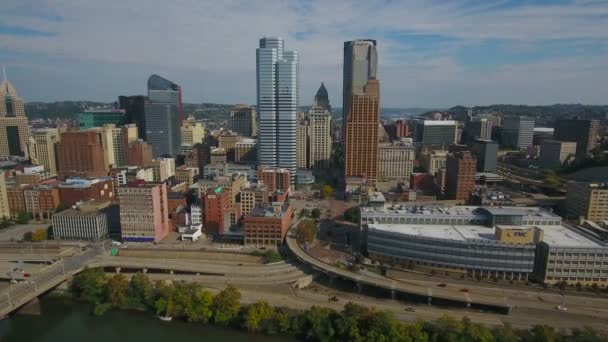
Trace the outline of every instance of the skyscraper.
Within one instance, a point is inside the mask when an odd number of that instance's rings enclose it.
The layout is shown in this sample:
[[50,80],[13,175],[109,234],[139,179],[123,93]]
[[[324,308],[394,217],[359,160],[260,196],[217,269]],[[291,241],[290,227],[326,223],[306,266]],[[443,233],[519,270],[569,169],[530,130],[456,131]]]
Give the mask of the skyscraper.
[[145,105],[147,101],[147,97],[142,95],[135,96],[119,96],[119,108],[125,110],[125,123],[132,124],[136,125],[138,129],[138,136],[142,139],[146,139],[145,109]]
[[59,131],[55,128],[46,128],[33,131],[30,139],[29,148],[29,153],[32,163],[44,166],[45,170],[49,172],[52,175],[57,175],[56,149],[56,145],[59,141]]
[[477,139],[471,143],[471,151],[475,156],[477,160],[477,171],[482,172],[496,172],[497,166],[498,149],[498,145],[495,141],[488,140]]
[[316,109],[323,109],[331,112],[331,107],[328,95],[328,92],[323,82],[322,83],[316,94],[314,98],[313,104],[313,108]]
[[365,40],[357,40],[344,42],[343,84],[343,137],[345,136],[346,124],[349,118],[350,114],[351,99],[354,94],[361,94],[369,79],[377,79],[377,59],[376,40],[367,39]]
[[533,140],[535,122],[534,118],[519,116],[511,116],[504,119],[502,131],[502,142],[503,146],[518,149],[523,149],[532,146]]
[[181,87],[176,84],[157,75],[152,75],[148,80],[148,101],[145,105],[145,114],[146,140],[152,145],[154,157],[168,156],[175,156],[178,152],[181,143],[180,132],[182,117]]
[[[332,147],[331,128],[331,115],[329,109],[323,109],[315,106],[308,114],[308,156],[309,168],[328,169],[330,163]],[[326,102],[326,107],[331,108],[328,101]],[[315,96],[315,104],[317,102]]]
[[468,151],[463,151],[450,154],[448,156],[446,166],[446,173],[445,190],[446,198],[450,200],[458,200],[467,202],[471,194],[475,189],[476,161],[472,154]]
[[284,42],[282,38],[276,37],[265,37],[259,40],[259,47],[256,51],[257,95],[257,106],[259,113],[258,154],[258,161],[261,166],[269,166],[285,168],[290,171],[291,183],[295,185],[295,179],[297,163],[296,151],[297,133],[297,115],[299,103],[298,80],[299,69],[298,64],[298,55],[296,51],[284,50]]
[[440,148],[445,148],[450,145],[454,144],[456,140],[457,122],[450,120],[432,120],[418,119],[413,121],[414,125],[413,134],[415,144],[425,147]]
[[24,103],[22,98],[20,98],[15,88],[6,78],[0,85],[0,159],[6,159],[10,156],[24,155],[27,156],[27,146],[30,136],[28,123],[28,119],[25,114]]
[[257,129],[256,112],[255,108],[250,106],[244,105],[237,105],[231,112],[231,130],[242,136],[247,137],[257,136]]
[[567,120],[557,120],[555,126],[554,135],[554,139],[560,141],[577,142],[577,149],[576,154],[578,158],[583,157],[590,151],[597,146],[597,141],[599,125],[598,120],[584,120],[571,119]]
[[89,177],[94,178],[108,176],[109,166],[107,151],[107,146],[104,146],[104,139],[101,130],[98,131],[90,130],[88,131],[72,131],[61,133],[60,141],[57,145],[58,173],[60,179],[65,179],[69,177]]
[[352,94],[351,98],[351,109],[345,127],[345,177],[363,177],[369,182],[374,182],[377,180],[378,168],[378,131],[380,108],[379,82],[376,80],[368,80],[366,85],[361,93]]

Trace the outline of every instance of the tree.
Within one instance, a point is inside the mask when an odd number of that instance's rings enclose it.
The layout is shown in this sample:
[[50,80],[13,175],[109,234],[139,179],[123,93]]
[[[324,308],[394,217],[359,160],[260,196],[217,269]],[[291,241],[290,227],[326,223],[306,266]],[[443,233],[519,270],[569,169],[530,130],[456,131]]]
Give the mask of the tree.
[[555,342],[557,339],[557,334],[553,328],[545,325],[536,325],[529,331],[528,331],[525,341],[536,342]]
[[103,302],[105,293],[106,277],[102,268],[92,268],[94,269],[85,268],[82,272],[74,276],[69,289],[73,296],[77,299],[83,300],[93,304],[99,304]]
[[315,222],[311,220],[304,220],[299,223],[297,229],[297,237],[300,242],[304,242],[311,243],[314,241],[316,234],[317,228]]
[[310,211],[307,209],[303,209],[300,211],[299,218],[309,217],[308,216],[310,215]]
[[314,208],[311,212],[310,217],[316,219],[320,218],[321,214],[321,210],[318,208]]
[[8,227],[12,225],[13,223],[13,221],[9,218],[5,216],[2,216],[0,219],[0,229],[3,229]]
[[546,185],[551,187],[555,187],[560,185],[560,181],[559,180],[556,176],[552,175],[548,175],[544,178],[543,183]]
[[332,198],[334,195],[334,188],[330,185],[324,185],[321,190],[322,197],[325,198]]
[[325,308],[314,306],[302,314],[302,324],[301,331],[305,340],[320,341],[333,341],[336,334],[333,324],[334,319],[337,313],[329,308]]
[[267,304],[266,302],[262,301],[258,301],[257,303],[247,306],[244,311],[243,315],[243,319],[242,326],[246,329],[251,332],[258,332],[262,329],[263,325],[273,317],[274,313],[274,309]]
[[197,288],[194,292],[191,297],[191,306],[186,312],[187,320],[193,322],[201,322],[206,323],[210,320],[213,315],[212,304],[213,306],[213,296],[210,292],[206,291],[201,288]]
[[48,233],[47,229],[36,229],[32,234],[32,241],[37,242],[44,241],[48,239]]
[[276,251],[271,249],[267,251],[266,251],[263,256],[265,264],[266,263],[272,263],[281,261],[282,259],[281,255]]
[[241,294],[233,285],[228,285],[225,289],[219,292],[213,299],[213,305],[214,321],[216,324],[227,325],[231,323],[237,316],[239,312]]
[[344,219],[347,221],[354,223],[359,223],[360,219],[360,211],[359,207],[351,207],[344,212]]
[[26,212],[21,212],[19,213],[18,213],[14,220],[16,224],[24,224],[28,223],[30,218],[28,213]]
[[151,307],[153,306],[153,285],[148,276],[140,272],[139,272],[131,277],[127,291],[128,296],[129,306],[134,308]]
[[129,282],[125,276],[121,274],[116,274],[107,281],[106,288],[106,302],[110,303],[112,307],[118,308],[123,307],[127,304],[127,291],[129,287]]
[[23,237],[23,241],[25,241],[29,242],[33,241],[33,233],[31,232],[27,232],[25,233],[24,233]]

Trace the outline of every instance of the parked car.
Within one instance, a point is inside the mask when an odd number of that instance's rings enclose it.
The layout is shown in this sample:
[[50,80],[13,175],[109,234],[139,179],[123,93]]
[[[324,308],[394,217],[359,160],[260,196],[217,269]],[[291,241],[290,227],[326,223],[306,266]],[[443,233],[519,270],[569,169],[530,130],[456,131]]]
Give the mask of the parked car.
[[567,308],[561,305],[557,305],[555,308],[556,310],[561,311],[567,311]]

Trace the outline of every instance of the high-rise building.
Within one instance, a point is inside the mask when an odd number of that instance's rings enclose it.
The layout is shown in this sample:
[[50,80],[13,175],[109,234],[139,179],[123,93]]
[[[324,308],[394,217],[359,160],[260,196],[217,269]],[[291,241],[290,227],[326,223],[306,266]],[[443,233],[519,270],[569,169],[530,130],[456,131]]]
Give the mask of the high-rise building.
[[38,220],[49,219],[55,212],[60,203],[58,188],[52,185],[38,185],[24,189],[23,191],[25,202],[25,211],[30,215]]
[[410,131],[410,125],[408,120],[404,119],[397,119],[397,120],[384,125],[384,129],[387,134],[391,140],[398,140],[402,138],[409,137],[411,132]]
[[10,156],[28,155],[27,146],[30,136],[28,121],[25,112],[24,101],[19,96],[15,88],[6,78],[0,85],[0,159],[6,159]]
[[160,183],[175,175],[175,158],[158,158],[153,160],[148,166],[153,169],[154,182]]
[[351,101],[348,117],[345,126],[345,177],[361,177],[366,179],[369,183],[373,183],[377,180],[378,172],[378,128],[380,116],[380,99],[379,84],[378,80],[369,79],[362,92],[352,93],[349,97]]
[[388,143],[383,143],[379,144],[378,153],[379,153],[378,162],[378,176],[380,180],[388,181],[389,180],[409,180],[410,176],[413,171],[413,163],[415,159],[415,154],[413,145],[399,141],[398,142]]
[[284,50],[284,42],[282,38],[274,37],[263,37],[259,43],[259,47],[256,52],[257,88],[257,108],[259,112],[258,155],[258,163],[263,166],[281,167],[290,170],[291,183],[295,185],[295,179],[297,163],[296,147],[297,137],[297,114],[299,105],[298,76],[299,72],[297,51]]
[[200,122],[196,121],[193,116],[189,116],[186,120],[184,120],[181,126],[181,145],[193,145],[198,143],[202,143],[205,136],[205,130],[204,125]]
[[[331,127],[331,114],[329,110],[318,107],[315,107],[310,110],[307,117],[308,123],[308,162],[310,168],[328,169],[330,166],[332,148]],[[325,104],[330,108],[328,100]]]
[[550,168],[555,168],[563,166],[565,162],[569,160],[573,161],[576,155],[577,151],[577,142],[563,141],[550,140],[546,140],[542,142],[540,153],[540,161],[543,166]]
[[297,133],[297,165],[298,169],[307,169],[309,166],[309,159],[308,161],[309,153],[309,139],[308,141],[309,133],[309,122],[307,118],[302,118],[304,119],[298,120]]
[[112,230],[116,231],[120,227],[114,227],[119,225],[119,206],[109,201],[90,201],[56,214],[52,216],[52,225],[54,239],[61,240],[82,240],[97,241],[105,239]]
[[435,176],[440,169],[445,169],[447,161],[447,151],[443,150],[430,150],[421,152],[420,157],[420,163],[427,173]]
[[150,164],[152,160],[152,149],[151,145],[144,141],[140,139],[139,140],[129,143],[128,147],[127,156],[127,164],[130,166],[138,166],[143,167]]
[[446,166],[446,171],[445,194],[447,199],[451,200],[468,201],[475,188],[476,165],[476,161],[472,154],[468,151],[464,151],[460,152],[452,153],[448,155]]
[[129,144],[138,140],[138,128],[133,124],[127,125],[122,127],[118,127],[114,124],[105,124],[101,129],[106,146],[107,144],[108,163],[112,166],[124,166],[128,164],[128,158],[127,153]]
[[231,112],[231,129],[239,135],[245,137],[249,137],[258,136],[257,127],[256,112],[255,108],[250,106],[244,105],[237,105]]
[[10,218],[11,214],[8,197],[6,179],[6,171],[0,169],[0,218]]
[[218,147],[226,152],[227,160],[230,161],[235,161],[235,150],[236,144],[242,140],[242,137],[235,133],[231,131],[224,131],[217,136],[218,143]]
[[493,121],[487,118],[474,117],[466,123],[466,137],[465,142],[471,142],[476,139],[485,140],[491,140],[493,124]]
[[257,159],[257,139],[249,138],[243,138],[240,142],[235,143],[235,162],[255,162]]
[[103,134],[99,131],[90,130],[88,131],[70,131],[61,133],[60,137],[60,141],[57,145],[58,174],[60,179],[64,179],[70,177],[78,177],[93,178],[104,177],[108,175],[109,165],[107,158],[107,146],[104,146],[103,140]]
[[119,96],[119,108],[125,110],[125,123],[131,124],[135,124],[138,129],[138,136],[142,139],[146,140],[146,132],[145,109],[145,105],[148,100],[147,96],[140,95],[135,96]]
[[313,108],[316,109],[327,110],[325,111],[331,112],[331,107],[329,99],[328,92],[323,82],[322,83],[316,94],[314,98],[313,104]]
[[291,188],[290,182],[291,176],[289,170],[281,168],[271,167],[260,167],[257,172],[257,178],[258,182],[264,185],[268,191],[273,192],[278,191],[284,193],[288,193]]
[[506,147],[517,149],[525,149],[532,146],[533,140],[535,122],[534,118],[519,116],[506,117],[503,121],[502,134],[502,145]]
[[[369,80],[377,78],[377,57],[376,40],[367,39],[363,40],[357,40],[344,42],[343,83],[343,108],[342,133],[343,139],[345,139],[346,125],[349,122],[351,114],[350,110],[352,103],[352,96],[356,94],[362,94]],[[375,130],[378,127],[374,126]]]
[[489,140],[475,139],[471,145],[471,152],[475,155],[477,162],[477,171],[482,172],[496,172],[497,167],[498,145],[496,142]]
[[118,195],[120,203],[120,217],[122,240],[127,241],[158,242],[165,238],[169,232],[169,220],[167,190],[165,183],[157,184],[147,184],[143,181],[137,181],[127,186],[118,188]]
[[101,127],[107,124],[113,124],[116,126],[120,126],[125,124],[125,110],[121,109],[89,109],[84,112],[79,114],[79,126],[81,130],[83,130],[97,127]]
[[153,157],[172,156],[177,155],[181,143],[180,130],[182,119],[181,87],[176,84],[157,75],[152,75],[148,80],[148,101],[145,106],[146,141],[150,143],[153,147]]
[[571,182],[566,183],[566,206],[568,218],[573,219],[578,219],[581,217],[585,219],[595,221],[608,220],[608,183],[597,183],[575,182]]
[[231,205],[230,200],[231,196],[229,191],[221,187],[218,187],[214,189],[208,189],[205,194],[203,200],[205,223],[206,232],[209,233],[223,234],[226,228],[230,227],[230,217],[229,219]]
[[28,150],[29,148],[29,153],[32,163],[44,166],[45,170],[47,171],[52,175],[57,175],[56,146],[59,141],[60,136],[58,130],[55,128],[47,128],[43,129],[40,129],[33,131],[30,139]]
[[557,120],[555,124],[554,137],[555,140],[562,141],[577,142],[577,151],[576,155],[580,158],[586,156],[588,152],[595,148],[598,144],[597,142],[599,125],[599,120],[581,120],[574,119],[570,120]]
[[456,137],[457,125],[456,121],[448,120],[431,120],[420,119],[416,120],[413,120],[413,137],[416,144],[424,147],[441,148],[446,148],[451,145],[456,143]]

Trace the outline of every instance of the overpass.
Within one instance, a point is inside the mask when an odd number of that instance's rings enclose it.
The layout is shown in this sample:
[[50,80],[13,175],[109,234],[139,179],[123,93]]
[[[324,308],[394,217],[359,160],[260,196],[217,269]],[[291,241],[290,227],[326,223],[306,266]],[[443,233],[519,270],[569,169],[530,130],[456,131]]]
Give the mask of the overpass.
[[360,272],[356,273],[333,266],[323,262],[311,256],[302,249],[296,240],[294,224],[289,231],[286,238],[287,245],[293,254],[302,262],[309,265],[315,270],[328,275],[331,279],[335,277],[355,282],[360,291],[362,286],[367,286],[373,288],[382,289],[390,292],[392,297],[397,294],[415,296],[423,298],[427,298],[429,305],[434,299],[444,302],[483,309],[487,309],[504,313],[509,313],[512,307],[507,301],[506,297],[498,297],[483,295],[474,295],[470,293],[447,288],[425,286],[417,284],[398,281],[378,275],[373,275],[364,274]]

